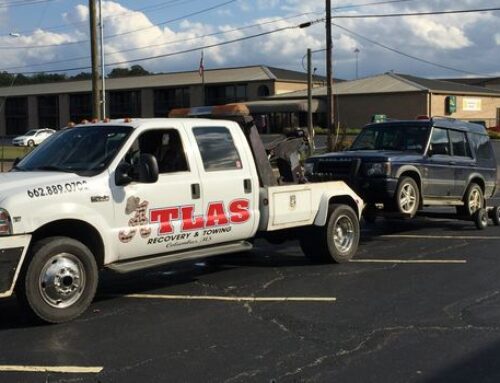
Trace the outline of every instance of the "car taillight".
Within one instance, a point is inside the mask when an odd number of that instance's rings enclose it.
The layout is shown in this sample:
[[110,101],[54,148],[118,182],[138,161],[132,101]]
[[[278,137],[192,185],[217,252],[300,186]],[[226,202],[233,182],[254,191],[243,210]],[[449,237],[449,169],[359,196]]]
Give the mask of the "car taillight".
[[12,228],[10,216],[6,210],[2,209],[0,209],[0,235],[8,235],[12,234]]

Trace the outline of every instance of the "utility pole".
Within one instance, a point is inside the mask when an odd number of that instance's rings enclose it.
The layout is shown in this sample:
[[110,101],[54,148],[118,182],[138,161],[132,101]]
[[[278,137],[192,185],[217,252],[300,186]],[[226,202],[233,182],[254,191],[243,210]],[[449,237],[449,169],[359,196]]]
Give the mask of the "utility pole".
[[331,16],[331,0],[326,0],[326,21],[325,19],[326,27],[326,59],[327,81],[327,114],[328,148],[329,151],[333,151],[335,146],[334,137],[335,134],[334,129],[334,108],[332,87],[333,77],[332,52],[333,48],[332,39],[332,30],[331,25],[332,21]]
[[98,48],[98,43],[97,39],[98,35],[97,30],[97,22],[96,7],[95,0],[89,0],[89,9],[90,29],[91,51],[92,73],[92,118],[101,119],[100,100],[99,91],[99,73]]
[[101,115],[102,119],[106,119],[106,97],[105,74],[105,58],[104,35],[104,24],[103,18],[104,20],[102,9],[102,0],[99,0],[99,14],[100,44],[101,66],[101,82],[102,80],[101,87]]
[[307,122],[309,137],[309,155],[312,155],[314,151],[314,128],[313,124],[312,101],[313,76],[312,71],[312,52],[310,48],[307,51],[307,63],[308,85],[308,104],[307,102],[308,109]]

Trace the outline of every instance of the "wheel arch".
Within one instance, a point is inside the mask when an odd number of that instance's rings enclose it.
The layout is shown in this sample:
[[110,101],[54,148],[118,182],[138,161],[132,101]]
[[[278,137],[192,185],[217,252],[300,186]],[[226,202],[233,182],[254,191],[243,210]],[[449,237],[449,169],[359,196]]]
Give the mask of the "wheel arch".
[[331,196],[324,198],[321,204],[320,203],[320,208],[314,222],[314,226],[324,226],[327,221],[329,211],[329,207],[334,204],[342,204],[352,207],[359,220],[362,210],[359,206],[354,197],[349,195],[339,195],[337,196]]
[[105,247],[103,239],[98,230],[92,225],[85,221],[74,219],[62,219],[47,223],[42,226],[33,232],[31,245],[44,238],[55,236],[62,236],[74,239],[82,243],[90,249],[96,260],[96,262],[99,268],[103,268],[105,257]]
[[416,182],[420,196],[419,201],[419,208],[421,208],[423,204],[423,196],[422,177],[420,171],[414,166],[405,166],[400,169],[397,175],[398,180],[402,178],[403,177],[410,177]]

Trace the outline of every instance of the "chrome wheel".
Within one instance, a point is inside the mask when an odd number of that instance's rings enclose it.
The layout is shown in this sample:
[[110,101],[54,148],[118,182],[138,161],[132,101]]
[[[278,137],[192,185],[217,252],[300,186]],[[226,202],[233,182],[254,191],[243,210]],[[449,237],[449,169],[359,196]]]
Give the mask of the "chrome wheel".
[[469,211],[471,215],[473,214],[482,207],[482,196],[480,190],[476,188],[474,188],[469,195],[468,203]]
[[416,207],[417,201],[417,192],[413,185],[407,183],[402,186],[400,191],[399,198],[399,205],[402,212],[409,214],[413,213]]
[[85,289],[85,270],[81,261],[74,255],[67,253],[60,253],[50,258],[45,264],[40,274],[39,281],[39,291],[44,301],[52,307],[62,309],[69,307],[79,300]]
[[345,215],[340,215],[337,219],[334,225],[333,232],[334,230],[334,242],[335,246],[339,252],[344,253],[348,252],[351,248],[353,244],[355,236],[355,232],[353,223],[349,217]]

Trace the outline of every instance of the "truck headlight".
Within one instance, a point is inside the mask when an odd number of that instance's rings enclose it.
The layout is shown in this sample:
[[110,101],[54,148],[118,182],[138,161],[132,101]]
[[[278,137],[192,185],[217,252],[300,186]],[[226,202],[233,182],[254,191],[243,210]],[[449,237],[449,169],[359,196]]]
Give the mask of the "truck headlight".
[[11,219],[9,214],[6,210],[2,209],[0,209],[0,236],[3,235],[11,235],[12,233],[12,226]]
[[376,162],[374,163],[369,163],[365,164],[365,174],[368,176],[379,176],[390,175],[390,163],[386,162]]

